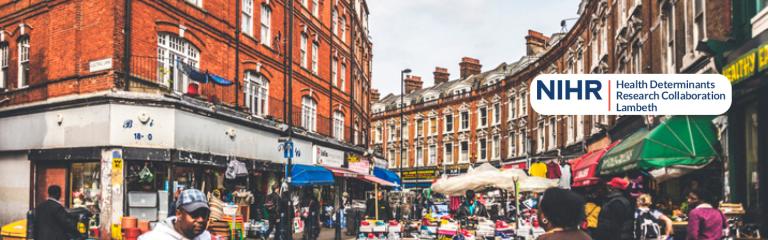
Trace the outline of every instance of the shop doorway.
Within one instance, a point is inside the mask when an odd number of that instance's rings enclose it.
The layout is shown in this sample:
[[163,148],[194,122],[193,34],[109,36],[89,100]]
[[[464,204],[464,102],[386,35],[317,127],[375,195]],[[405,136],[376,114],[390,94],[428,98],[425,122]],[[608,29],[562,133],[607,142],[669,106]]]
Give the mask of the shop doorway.
[[33,207],[47,200],[48,196],[47,192],[48,186],[57,185],[62,188],[62,198],[58,200],[66,206],[68,205],[67,199],[65,194],[67,185],[68,169],[66,164],[56,163],[36,163],[35,180],[34,206]]

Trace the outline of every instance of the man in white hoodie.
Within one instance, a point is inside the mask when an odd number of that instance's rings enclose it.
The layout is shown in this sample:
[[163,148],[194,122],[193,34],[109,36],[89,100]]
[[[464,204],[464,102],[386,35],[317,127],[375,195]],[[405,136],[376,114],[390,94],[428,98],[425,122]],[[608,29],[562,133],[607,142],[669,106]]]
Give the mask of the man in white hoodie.
[[194,189],[188,189],[181,192],[176,202],[176,215],[158,223],[153,230],[142,235],[137,239],[142,240],[210,240],[212,235],[206,230],[210,213],[208,202],[205,196],[200,190]]

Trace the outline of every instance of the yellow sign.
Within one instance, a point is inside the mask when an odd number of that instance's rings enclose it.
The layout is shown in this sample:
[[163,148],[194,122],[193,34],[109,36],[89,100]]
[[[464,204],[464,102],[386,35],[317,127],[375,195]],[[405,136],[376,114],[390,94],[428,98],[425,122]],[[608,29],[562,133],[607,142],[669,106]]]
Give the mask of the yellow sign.
[[121,158],[113,158],[112,161],[112,165],[113,169],[122,169],[123,161],[123,159]]
[[348,162],[350,163],[354,163],[360,161],[359,157],[356,155],[351,154],[349,155],[348,156]]
[[768,68],[768,43],[761,45],[758,49],[758,71],[761,72],[767,68]]
[[[723,75],[727,77],[731,82],[731,83],[735,83],[742,80],[750,77],[754,75],[756,70],[755,68],[757,55],[755,50],[753,50],[740,57],[732,63],[728,65],[723,68]],[[764,52],[763,47],[760,47],[760,52]],[[766,65],[762,62],[767,60],[762,59],[761,60],[761,64]]]

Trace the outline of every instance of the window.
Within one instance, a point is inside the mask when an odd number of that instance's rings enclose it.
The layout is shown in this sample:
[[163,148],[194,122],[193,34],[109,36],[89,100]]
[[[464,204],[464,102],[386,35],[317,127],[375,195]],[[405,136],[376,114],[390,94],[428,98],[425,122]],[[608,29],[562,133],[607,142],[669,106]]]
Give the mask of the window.
[[341,38],[343,42],[346,42],[347,31],[346,26],[346,18],[345,16],[341,16],[340,21],[340,26],[339,26],[341,30]]
[[396,166],[396,156],[395,151],[396,150],[392,149],[390,151],[389,149],[388,161],[389,168],[395,168]]
[[432,117],[431,119],[430,117],[430,135],[437,135],[437,119],[436,117]]
[[261,39],[260,39],[262,43],[263,44],[267,46],[271,46],[271,30],[270,32],[271,24],[271,9],[268,5],[264,4],[263,4],[261,8]]
[[187,0],[185,1],[196,6],[202,8],[202,0]]
[[307,68],[307,49],[308,37],[306,33],[301,33],[300,50],[300,59],[301,67],[306,68]]
[[403,121],[401,128],[403,133],[403,138],[407,140],[406,141],[410,139],[409,134],[409,126],[407,124],[407,119],[404,123]]
[[247,107],[253,115],[260,116],[266,116],[268,112],[269,81],[263,77],[263,75],[254,72],[248,71],[245,74],[245,82],[246,86],[245,95],[245,103]]
[[332,31],[334,35],[338,35],[338,11],[334,8],[332,11],[332,19],[331,17],[332,23]]
[[336,139],[340,141],[344,141],[344,115],[343,113],[339,111],[335,111],[333,117],[333,134],[335,138]]
[[389,141],[392,141],[396,139],[396,136],[398,132],[395,126],[396,125],[390,125],[389,128],[388,133],[389,131]]
[[317,0],[312,0],[312,15],[316,17],[319,17],[319,1]]
[[195,69],[199,68],[199,50],[193,45],[186,40],[174,35],[167,33],[160,33],[158,36],[158,77],[164,85],[171,87],[177,92],[182,93],[186,93],[189,82],[189,78],[182,68],[191,68]]
[[9,55],[9,49],[7,43],[3,43],[0,47],[0,89],[7,88],[8,71]]
[[29,57],[30,45],[28,36],[23,36],[18,43],[19,59],[19,63],[18,84],[19,88],[27,87],[29,83]]
[[308,4],[307,0],[301,0],[301,5],[306,8],[308,8],[308,7],[307,3]]
[[342,91],[345,91],[346,75],[346,64],[344,63],[341,64],[341,69],[339,74],[340,78],[340,87]]
[[692,50],[694,50],[697,44],[705,38],[704,25],[704,0],[694,0],[694,13],[693,18],[694,16],[693,24],[694,22],[693,35],[693,41]]
[[444,153],[443,164],[446,165],[453,163],[453,147],[452,143],[445,143],[444,146]]
[[409,158],[408,154],[408,150],[407,147],[404,147],[400,152],[400,163],[399,167],[406,166],[404,167],[408,167],[408,162],[407,162]]
[[500,137],[499,135],[495,135],[494,137],[493,135],[492,148],[492,159],[496,160],[499,159],[500,159]]
[[337,72],[338,66],[338,62],[336,58],[334,58],[332,59],[331,76],[332,82],[334,87],[338,87],[338,70]]
[[493,119],[494,125],[498,125],[501,121],[500,109],[500,105],[499,103],[495,103],[494,106],[493,115]]
[[319,47],[319,43],[315,41],[312,46],[312,73],[317,74],[318,74],[318,63]]
[[600,50],[601,56],[608,53],[608,27],[607,22],[605,18],[603,18],[602,23],[603,24],[601,24],[603,28],[600,32]]
[[304,96],[302,99],[302,127],[309,131],[314,132],[316,129],[316,124],[317,104],[315,100],[308,96]]
[[566,123],[567,135],[566,134],[567,139],[567,143],[569,144],[573,142],[574,142],[574,130],[575,132],[574,125],[574,118],[571,116],[566,116],[565,119]]
[[556,119],[557,118],[553,117],[550,119],[549,128],[549,136],[550,134],[549,141],[549,149],[553,149],[557,147],[557,138],[556,133],[557,135],[557,128]]
[[461,112],[461,130],[468,130],[469,128],[469,112],[465,111],[463,112]]
[[483,161],[487,160],[487,142],[486,138],[479,138],[478,141],[478,151],[479,159],[477,160]]
[[545,146],[545,140],[546,136],[545,131],[544,122],[539,122],[537,131],[538,135],[538,147],[537,149],[541,151],[544,150]]
[[[359,130],[358,125],[359,127],[359,123],[356,119],[355,122],[353,126],[353,144],[355,145],[359,145],[360,140],[359,142],[361,136],[359,136]],[[342,125],[342,130],[343,128],[343,123]],[[342,131],[342,136],[343,134],[343,129]]]
[[584,132],[584,116],[582,115],[576,115],[576,126],[575,130],[576,140],[580,140],[583,138]]
[[429,166],[433,166],[436,165],[437,157],[437,150],[436,145],[430,145],[429,148],[429,155],[428,164]]
[[634,46],[636,47],[633,47],[633,54],[631,61],[632,69],[633,73],[641,74],[643,72],[642,63],[642,57],[641,50],[642,52],[642,47],[638,46]]
[[525,130],[521,130],[520,134],[521,144],[522,148],[520,150],[522,154],[528,155],[530,148],[527,133]]
[[514,96],[510,96],[508,103],[509,109],[509,116],[510,116],[508,120],[512,120],[512,119],[516,118],[516,111],[515,105],[517,104],[515,101],[515,96],[513,95]]
[[510,131],[508,137],[507,144],[508,142],[507,157],[509,157],[510,158],[516,155],[515,142],[516,140],[514,132],[513,132]]
[[416,135],[417,137],[421,137],[423,134],[423,119],[418,119],[417,122]]
[[460,144],[460,158],[459,162],[461,163],[465,163],[469,162],[469,145],[467,141],[462,141]]
[[487,126],[487,109],[486,107],[482,107],[478,109],[479,117],[479,125],[480,127],[484,127]]
[[662,45],[665,50],[665,57],[666,69],[667,73],[676,73],[675,60],[674,45],[675,37],[674,22],[674,18],[671,13],[673,12],[672,7],[670,9],[666,9],[666,17],[662,19],[664,19],[663,27],[664,26],[665,41]]
[[414,165],[415,167],[419,167],[423,165],[423,147],[417,147],[416,157],[416,161]]
[[382,141],[382,127],[376,127],[375,129],[374,138],[376,141],[376,143],[381,143]]
[[445,127],[444,132],[449,133],[453,131],[453,116],[452,114],[448,114],[447,116],[446,114],[444,118],[445,122]]
[[522,92],[520,93],[521,103],[521,112],[520,116],[527,116],[527,103],[528,99],[527,98],[527,94],[526,92]]
[[243,0],[242,5],[242,15],[241,20],[242,18],[241,27],[241,31],[247,35],[252,36],[253,36],[253,10],[254,0]]

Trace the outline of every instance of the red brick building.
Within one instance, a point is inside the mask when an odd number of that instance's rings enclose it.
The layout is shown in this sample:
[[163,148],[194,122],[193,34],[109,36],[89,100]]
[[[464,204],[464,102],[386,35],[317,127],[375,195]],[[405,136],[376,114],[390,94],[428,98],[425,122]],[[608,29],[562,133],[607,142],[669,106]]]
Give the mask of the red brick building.
[[[278,149],[278,138],[286,133],[288,114],[288,93],[292,95],[292,113],[297,153],[294,162],[311,164],[317,161],[316,151],[325,150],[361,156],[366,150],[369,117],[372,44],[368,35],[368,8],[365,0],[295,0],[291,9],[284,0],[197,0],[139,1],[94,0],[64,1],[23,0],[0,2],[0,127],[0,163],[6,167],[30,169],[8,175],[25,181],[0,184],[0,191],[26,190],[30,196],[10,199],[0,197],[9,207],[0,211],[0,225],[22,217],[25,211],[44,198],[44,188],[55,183],[66,186],[63,202],[68,205],[74,204],[73,194],[92,191],[101,193],[102,216],[102,225],[115,221],[111,217],[128,213],[120,203],[125,196],[108,191],[124,180],[107,177],[110,168],[98,163],[115,158],[125,159],[127,170],[148,160],[162,162],[158,168],[175,170],[176,164],[194,166],[199,163],[219,169],[233,159],[244,161],[251,168],[265,173],[254,188],[262,189],[280,179],[284,159]],[[89,169],[102,177],[84,180],[74,176]],[[189,186],[206,187],[210,182],[190,182]],[[289,90],[286,79],[289,75],[293,82]],[[293,11],[290,27],[287,13]]]
[[[728,1],[713,1],[617,0],[583,0],[578,10],[579,18],[573,22],[568,22],[568,31],[550,36],[530,30],[525,37],[526,55],[510,63],[502,63],[487,70],[475,59],[465,57],[459,62],[460,76],[452,80],[443,67],[435,67],[433,86],[422,88],[423,82],[419,76],[410,76],[404,81],[406,86],[403,104],[400,96],[390,94],[372,103],[371,144],[377,153],[389,160],[389,167],[396,170],[401,167],[406,170],[404,180],[406,186],[427,187],[432,180],[423,176],[431,174],[433,179],[442,172],[450,174],[465,171],[471,165],[488,162],[498,166],[505,165],[525,166],[532,161],[574,158],[589,150],[605,147],[613,140],[619,139],[646,125],[651,125],[658,121],[656,117],[620,116],[550,116],[540,115],[533,111],[528,100],[530,83],[535,76],[544,73],[702,73],[718,72],[711,54],[701,50],[705,40],[726,40],[730,26],[729,13],[721,9],[731,9]],[[404,116],[403,129],[399,126],[401,110]]]

